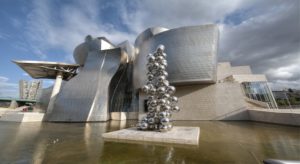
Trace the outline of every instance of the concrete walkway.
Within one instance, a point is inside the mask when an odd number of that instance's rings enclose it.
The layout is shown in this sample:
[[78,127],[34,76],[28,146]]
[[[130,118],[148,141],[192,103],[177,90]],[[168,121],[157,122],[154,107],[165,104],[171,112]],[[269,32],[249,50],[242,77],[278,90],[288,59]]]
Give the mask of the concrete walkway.
[[4,108],[1,107],[0,110],[0,121],[15,122],[41,122],[43,121],[44,113],[32,112],[21,112],[24,107],[25,106],[14,109]]

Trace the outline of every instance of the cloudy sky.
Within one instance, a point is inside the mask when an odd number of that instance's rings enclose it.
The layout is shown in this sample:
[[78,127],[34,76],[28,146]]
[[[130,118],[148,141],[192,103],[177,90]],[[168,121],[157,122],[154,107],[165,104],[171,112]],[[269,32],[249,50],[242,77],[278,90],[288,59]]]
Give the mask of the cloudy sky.
[[[97,0],[71,0],[67,1],[51,0],[33,0],[29,1],[17,0],[0,0],[0,7],[0,97],[18,97],[18,80],[31,78],[10,61],[14,59],[73,62],[72,53],[75,46],[83,41],[85,36],[89,34],[96,36],[104,36],[116,44],[128,39],[132,44],[137,35],[148,27],[159,26],[169,28],[214,23],[220,26],[220,42],[219,61],[230,61],[234,65],[250,65],[254,73],[262,73],[267,75],[273,89],[288,88],[295,88],[300,89],[300,0],[294,0],[208,0],[191,0],[187,1],[179,0],[146,0],[142,1],[134,0],[105,1]],[[47,80],[44,84],[48,86],[54,82]]]

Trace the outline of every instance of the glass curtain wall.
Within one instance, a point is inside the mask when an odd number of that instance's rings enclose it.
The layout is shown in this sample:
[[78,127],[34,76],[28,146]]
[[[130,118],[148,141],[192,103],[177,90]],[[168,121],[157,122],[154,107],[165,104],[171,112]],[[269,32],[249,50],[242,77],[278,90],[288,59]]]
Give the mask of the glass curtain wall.
[[271,91],[267,83],[268,82],[244,82],[241,84],[243,89],[246,96],[251,99],[268,103],[269,107],[272,108],[277,108],[277,105],[274,99]]

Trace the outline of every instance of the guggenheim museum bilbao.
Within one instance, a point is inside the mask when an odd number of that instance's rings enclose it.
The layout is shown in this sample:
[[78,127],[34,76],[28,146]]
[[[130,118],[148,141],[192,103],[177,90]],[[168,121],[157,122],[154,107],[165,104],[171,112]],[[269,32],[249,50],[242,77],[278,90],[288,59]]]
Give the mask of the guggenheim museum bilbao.
[[13,61],[34,78],[41,78],[56,79],[54,85],[43,90],[37,104],[38,108],[45,111],[45,121],[64,122],[79,122],[133,119],[138,119],[144,116],[147,111],[146,96],[141,90],[142,86],[146,84],[147,78],[147,55],[154,52],[159,44],[164,45],[168,63],[167,69],[169,84],[176,86],[175,96],[179,97],[178,105],[182,112],[172,114],[173,120],[240,120],[247,119],[247,109],[256,107],[263,108],[278,108],[264,74],[252,74],[250,66],[233,66],[228,62],[217,63],[218,52],[219,32],[217,25],[201,25],[169,29],[157,27],[147,29],[138,36],[133,47],[128,41],[116,45],[103,37],[94,38],[90,36],[86,37],[84,42],[76,47],[73,54],[76,64],[71,64],[55,62],[35,61]]

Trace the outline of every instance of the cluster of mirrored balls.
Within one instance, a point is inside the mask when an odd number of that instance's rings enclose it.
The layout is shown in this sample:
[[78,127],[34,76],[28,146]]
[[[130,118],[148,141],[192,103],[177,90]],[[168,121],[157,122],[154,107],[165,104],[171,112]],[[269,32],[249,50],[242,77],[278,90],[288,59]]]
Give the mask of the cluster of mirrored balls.
[[167,63],[166,57],[167,55],[164,51],[165,47],[163,45],[159,45],[155,53],[147,56],[148,63],[147,64],[147,78],[148,80],[146,85],[144,85],[142,89],[148,96],[147,103],[148,112],[146,116],[142,118],[142,120],[138,123],[137,128],[140,130],[150,130],[164,132],[168,131],[172,129],[172,123],[171,118],[172,112],[179,112],[180,110],[176,104],[178,101],[178,97],[172,96],[176,90],[174,86],[170,86],[167,78],[169,73],[166,71]]

